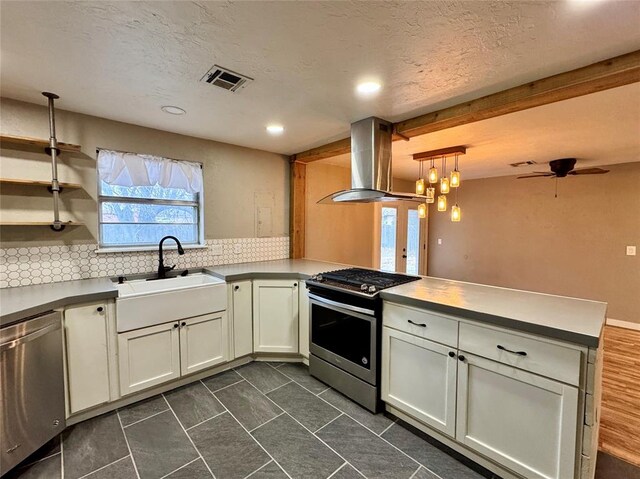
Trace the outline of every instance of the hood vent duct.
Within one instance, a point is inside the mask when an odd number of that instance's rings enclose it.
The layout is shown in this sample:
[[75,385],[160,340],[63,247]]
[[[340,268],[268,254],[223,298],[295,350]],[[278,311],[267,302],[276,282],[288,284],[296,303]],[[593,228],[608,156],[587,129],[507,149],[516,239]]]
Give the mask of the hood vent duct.
[[351,124],[351,189],[339,191],[323,198],[317,203],[322,204],[347,203],[362,203],[384,201],[405,201],[424,202],[426,197],[408,193],[392,192],[392,161],[391,146],[393,125],[389,122],[375,117],[371,117]]

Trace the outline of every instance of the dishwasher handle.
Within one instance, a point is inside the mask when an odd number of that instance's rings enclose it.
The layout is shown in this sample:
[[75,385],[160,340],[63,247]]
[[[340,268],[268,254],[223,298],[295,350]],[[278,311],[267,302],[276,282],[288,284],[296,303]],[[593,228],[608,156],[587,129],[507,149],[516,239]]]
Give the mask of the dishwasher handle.
[[0,352],[3,352],[7,350],[12,349],[20,345],[34,340],[44,335],[61,327],[59,323],[54,323],[47,326],[37,330],[31,333],[13,340],[0,344]]

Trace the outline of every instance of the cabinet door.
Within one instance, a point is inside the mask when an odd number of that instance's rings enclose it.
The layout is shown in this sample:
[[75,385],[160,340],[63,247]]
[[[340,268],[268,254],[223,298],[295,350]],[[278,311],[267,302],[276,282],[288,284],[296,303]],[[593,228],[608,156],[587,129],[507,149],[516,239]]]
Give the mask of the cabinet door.
[[121,395],[125,395],[151,387],[179,377],[180,373],[179,336],[179,323],[170,322],[164,324],[118,334]]
[[110,395],[107,312],[107,307],[105,303],[93,303],[80,306],[65,308],[64,323],[69,414],[73,414],[77,412],[110,401]]
[[298,353],[298,280],[255,280],[253,284],[253,296],[254,348],[255,352],[267,352]]
[[181,374],[186,375],[227,361],[227,347],[228,343],[227,336],[226,313],[222,312],[188,319],[180,322],[180,352]]
[[545,479],[558,479],[573,478],[575,473],[578,396],[577,388],[502,364],[461,352],[458,373],[458,397],[456,439],[486,456],[528,478]]
[[230,285],[231,291],[232,310],[233,318],[232,322],[233,326],[234,359],[253,353],[253,321],[252,298],[252,281],[240,281]]
[[309,352],[310,332],[309,334],[310,306],[308,292],[304,282],[300,280],[299,285],[299,353],[304,357],[308,359],[309,357]]
[[457,362],[454,349],[422,338],[383,326],[382,357],[382,375],[381,394],[384,401],[424,423],[453,437],[455,433],[456,378]]

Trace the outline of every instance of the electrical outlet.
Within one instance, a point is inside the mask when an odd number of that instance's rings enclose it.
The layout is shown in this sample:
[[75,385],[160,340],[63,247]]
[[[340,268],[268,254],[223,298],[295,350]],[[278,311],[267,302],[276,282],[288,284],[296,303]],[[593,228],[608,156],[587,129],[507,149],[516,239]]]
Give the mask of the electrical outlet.
[[437,244],[440,245],[442,245],[442,239],[440,238],[437,239]]
[[220,244],[216,244],[212,246],[212,254],[216,256],[219,256],[223,254],[223,246]]
[[236,254],[241,254],[242,252],[242,245],[239,243],[234,243],[233,250],[235,255]]
[[626,255],[629,256],[635,256],[636,254],[636,246],[626,246]]

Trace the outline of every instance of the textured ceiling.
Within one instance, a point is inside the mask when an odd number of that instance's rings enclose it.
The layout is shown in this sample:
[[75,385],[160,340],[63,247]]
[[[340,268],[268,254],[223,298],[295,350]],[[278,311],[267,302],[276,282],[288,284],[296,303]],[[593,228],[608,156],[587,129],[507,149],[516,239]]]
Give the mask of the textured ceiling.
[[[588,167],[640,161],[640,82],[629,85],[465,125],[413,138],[409,142],[397,141],[392,144],[394,177],[415,180],[418,173],[418,163],[412,159],[412,154],[461,144],[467,146],[467,153],[459,157],[460,168],[465,178],[474,178],[523,174],[535,171],[546,171],[550,160],[567,157],[574,157],[578,159],[576,168]],[[350,165],[350,155],[342,155],[324,161],[346,167]],[[514,168],[508,164],[528,160],[536,161],[537,165]]]
[[[640,49],[640,1],[560,1],[298,2],[70,2],[4,1],[0,3],[1,96],[43,104],[39,91],[48,90],[60,94],[59,108],[190,135],[289,154],[347,136],[350,122],[372,115],[395,121],[625,53]],[[215,62],[254,78],[254,82],[234,95],[198,81]],[[378,79],[384,87],[377,96],[364,100],[354,93],[355,84],[364,79]],[[286,127],[284,136],[272,137],[265,132],[265,124],[278,121]],[[187,115],[179,117],[161,113],[160,106],[170,104],[187,109]]]

